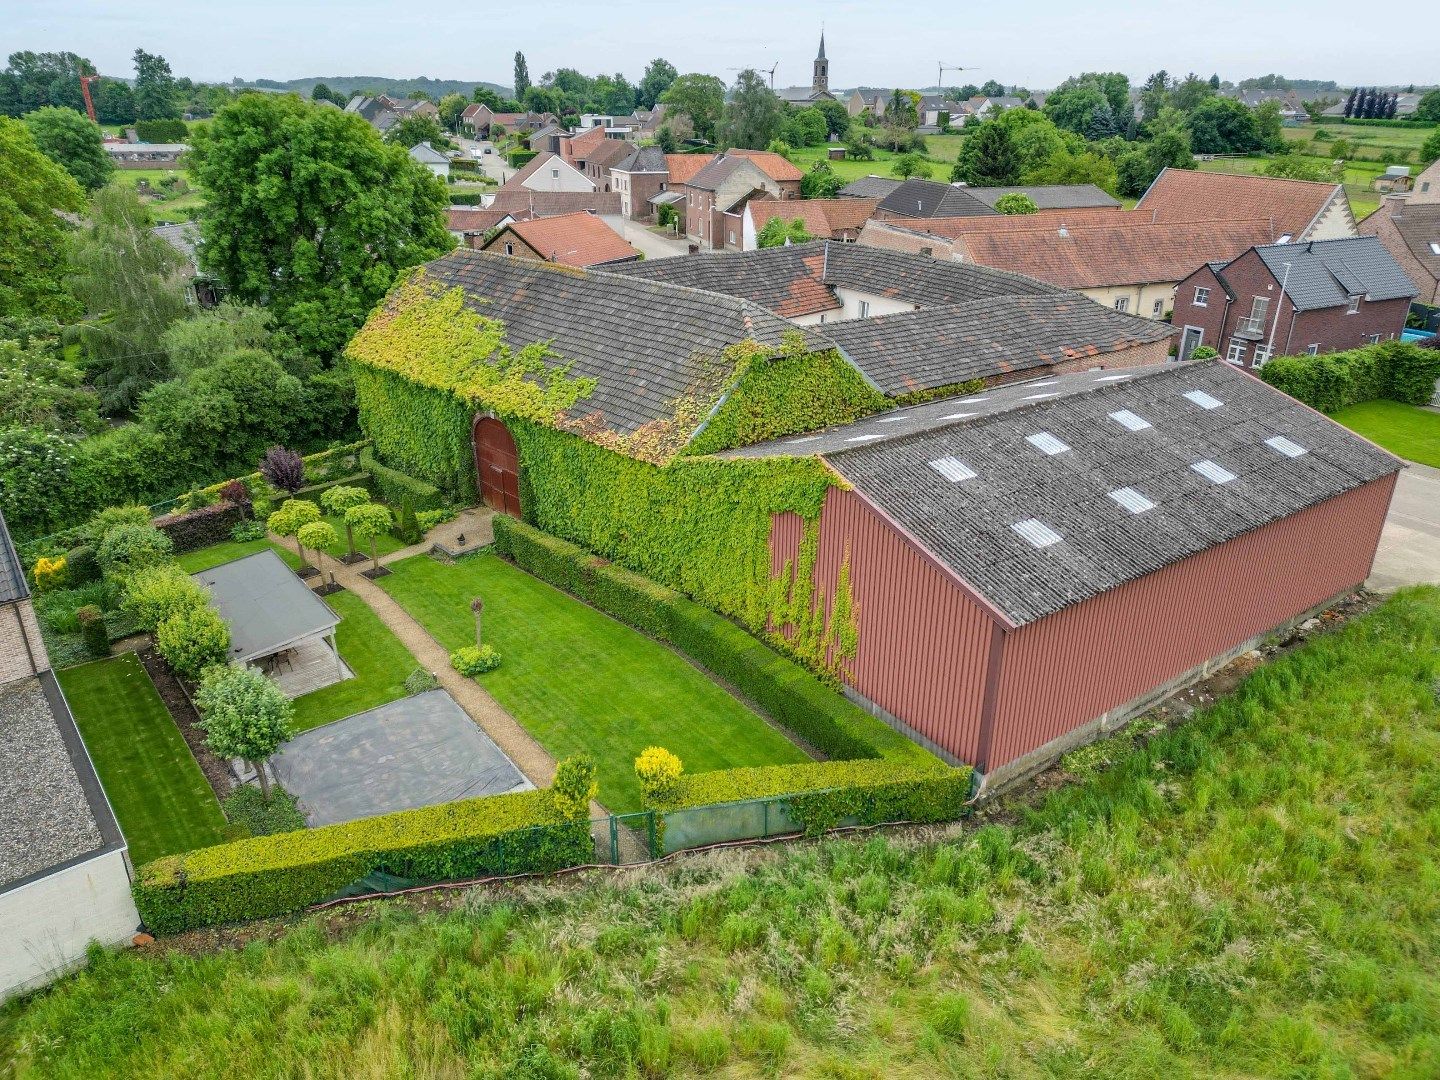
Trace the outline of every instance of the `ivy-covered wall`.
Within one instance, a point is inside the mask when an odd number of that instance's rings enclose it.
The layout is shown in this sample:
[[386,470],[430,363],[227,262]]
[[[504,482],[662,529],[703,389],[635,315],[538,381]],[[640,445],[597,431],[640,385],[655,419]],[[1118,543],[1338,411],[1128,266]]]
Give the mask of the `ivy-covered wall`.
[[373,451],[381,462],[415,477],[434,484],[465,506],[478,499],[471,429],[475,408],[453,392],[431,388],[390,371],[361,364],[352,364],[357,394],[360,427],[372,441]]

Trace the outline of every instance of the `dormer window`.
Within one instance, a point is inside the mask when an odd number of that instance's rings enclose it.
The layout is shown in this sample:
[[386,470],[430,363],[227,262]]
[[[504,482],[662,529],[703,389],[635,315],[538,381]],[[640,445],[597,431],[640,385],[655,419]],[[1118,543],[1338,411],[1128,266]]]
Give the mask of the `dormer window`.
[[1349,298],[1349,304],[1347,314],[1354,314],[1358,313],[1361,303],[1362,297],[1358,295],[1351,295]]

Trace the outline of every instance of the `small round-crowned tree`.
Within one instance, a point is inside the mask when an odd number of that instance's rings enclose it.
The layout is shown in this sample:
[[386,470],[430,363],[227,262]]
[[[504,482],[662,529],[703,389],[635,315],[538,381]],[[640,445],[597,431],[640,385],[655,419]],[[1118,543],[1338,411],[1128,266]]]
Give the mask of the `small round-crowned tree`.
[[323,565],[324,555],[328,550],[338,545],[339,539],[336,530],[325,520],[318,520],[306,524],[299,528],[296,535],[297,543],[303,548],[308,548],[316,553],[316,562],[323,575]]
[[252,764],[258,775],[264,797],[268,801],[270,790],[264,764],[290,736],[294,707],[274,682],[254,668],[242,666],[214,666],[206,672],[195,700],[201,718],[198,725],[206,732],[206,745],[218,756],[224,758],[238,757]]
[[298,538],[299,531],[307,525],[319,521],[321,517],[320,509],[316,504],[307,500],[287,499],[280,508],[271,513],[267,520],[267,527],[278,535],[296,537],[297,552],[303,564],[305,560],[304,546]]
[[357,536],[369,543],[374,575],[378,576],[381,572],[375,541],[378,536],[388,530],[393,523],[392,515],[388,508],[376,503],[367,503],[349,509],[345,513],[344,523]]
[[[343,518],[347,511],[355,507],[367,504],[370,500],[370,493],[361,487],[340,485],[326,490],[320,497],[321,504],[327,512]],[[351,562],[356,561],[360,557],[356,550],[352,525],[346,523],[347,554],[342,561]]]

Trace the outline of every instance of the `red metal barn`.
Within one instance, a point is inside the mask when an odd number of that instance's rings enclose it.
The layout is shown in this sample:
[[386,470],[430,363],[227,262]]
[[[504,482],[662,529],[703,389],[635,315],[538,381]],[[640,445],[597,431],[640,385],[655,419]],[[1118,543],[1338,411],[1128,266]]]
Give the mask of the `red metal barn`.
[[[1369,575],[1400,461],[1244,372],[1214,361],[1117,372],[1096,371],[990,390],[862,420],[806,441],[851,487],[830,492],[822,516],[816,579],[828,603],[847,557],[860,645],[845,677],[852,694],[899,728],[954,760],[974,763],[990,785],[1018,777],[1129,716],[1164,692],[1356,587]],[[778,516],[771,533],[776,571],[799,550],[799,520]],[[735,451],[745,456],[800,452],[793,439]]]

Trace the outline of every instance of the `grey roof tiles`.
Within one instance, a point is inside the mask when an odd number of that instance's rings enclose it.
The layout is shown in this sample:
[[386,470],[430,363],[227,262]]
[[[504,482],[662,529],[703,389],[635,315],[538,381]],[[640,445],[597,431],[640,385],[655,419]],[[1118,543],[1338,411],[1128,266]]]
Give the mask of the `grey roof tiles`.
[[1293,244],[1280,244],[1257,247],[1256,252],[1276,279],[1285,282],[1285,291],[1299,310],[1310,310],[1346,305],[1350,296],[1363,296],[1372,302],[1417,296],[1418,291],[1405,271],[1375,235],[1363,235],[1349,238]]

